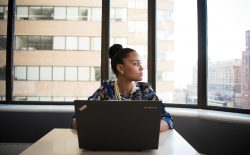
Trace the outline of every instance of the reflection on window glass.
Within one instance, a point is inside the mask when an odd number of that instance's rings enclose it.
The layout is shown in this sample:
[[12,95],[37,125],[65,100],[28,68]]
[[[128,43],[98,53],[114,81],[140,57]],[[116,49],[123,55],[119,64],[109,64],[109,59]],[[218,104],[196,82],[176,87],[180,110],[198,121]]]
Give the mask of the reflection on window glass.
[[250,1],[242,0],[232,0],[228,1],[224,0],[217,1],[213,0],[209,0],[207,5],[208,15],[207,13],[208,25],[208,81],[207,85],[208,89],[207,93],[209,106],[218,106],[235,108],[250,109],[250,20],[249,22],[250,16],[249,12],[250,8]]
[[194,68],[197,68],[197,0],[189,0],[185,1],[179,0],[169,1],[161,0],[157,0],[157,23],[156,23],[157,51],[156,55],[157,61],[156,75],[157,79],[156,84],[156,91],[160,99],[167,103],[188,104],[197,104],[197,70],[195,73]]

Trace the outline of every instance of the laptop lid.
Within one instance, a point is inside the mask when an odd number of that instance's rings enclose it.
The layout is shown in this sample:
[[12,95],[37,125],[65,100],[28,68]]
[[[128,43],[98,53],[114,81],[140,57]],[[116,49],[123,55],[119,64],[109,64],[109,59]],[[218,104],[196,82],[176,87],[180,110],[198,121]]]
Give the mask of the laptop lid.
[[161,110],[160,105],[161,101],[110,101],[112,100],[102,101],[76,100],[74,102],[75,108],[79,148],[87,149],[100,150],[137,150],[154,149],[158,149],[159,137]]

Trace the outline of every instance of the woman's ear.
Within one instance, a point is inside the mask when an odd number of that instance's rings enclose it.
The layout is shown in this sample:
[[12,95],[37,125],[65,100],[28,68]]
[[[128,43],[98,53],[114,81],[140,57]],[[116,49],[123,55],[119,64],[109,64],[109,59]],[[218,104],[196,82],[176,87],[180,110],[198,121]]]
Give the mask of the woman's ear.
[[117,64],[117,66],[116,67],[118,72],[122,75],[124,74],[124,68],[122,64]]

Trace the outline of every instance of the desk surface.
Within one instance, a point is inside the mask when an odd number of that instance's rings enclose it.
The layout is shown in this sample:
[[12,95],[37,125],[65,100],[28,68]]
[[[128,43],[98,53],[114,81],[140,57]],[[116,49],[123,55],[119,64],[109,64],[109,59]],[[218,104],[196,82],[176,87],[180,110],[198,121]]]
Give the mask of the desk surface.
[[46,154],[51,155],[59,154],[61,155],[65,154],[76,155],[100,155],[104,154],[109,155],[135,155],[139,154],[148,155],[178,155],[182,154],[189,155],[199,154],[182,136],[177,133],[174,129],[160,133],[159,146],[158,150],[151,150],[138,152],[134,152],[124,151],[126,152],[118,151],[91,151],[79,149],[78,143],[77,134],[76,130],[70,129],[54,129],[21,153],[23,155],[31,155],[35,154],[37,155],[41,154],[42,155]]

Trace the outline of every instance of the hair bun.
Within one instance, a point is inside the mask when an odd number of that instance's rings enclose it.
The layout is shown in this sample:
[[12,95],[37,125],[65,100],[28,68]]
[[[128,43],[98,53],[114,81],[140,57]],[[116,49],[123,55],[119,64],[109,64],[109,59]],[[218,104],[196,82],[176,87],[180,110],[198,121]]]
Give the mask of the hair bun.
[[118,44],[114,44],[110,47],[109,52],[109,58],[112,59],[117,52],[118,52],[122,49],[123,49],[122,45]]

